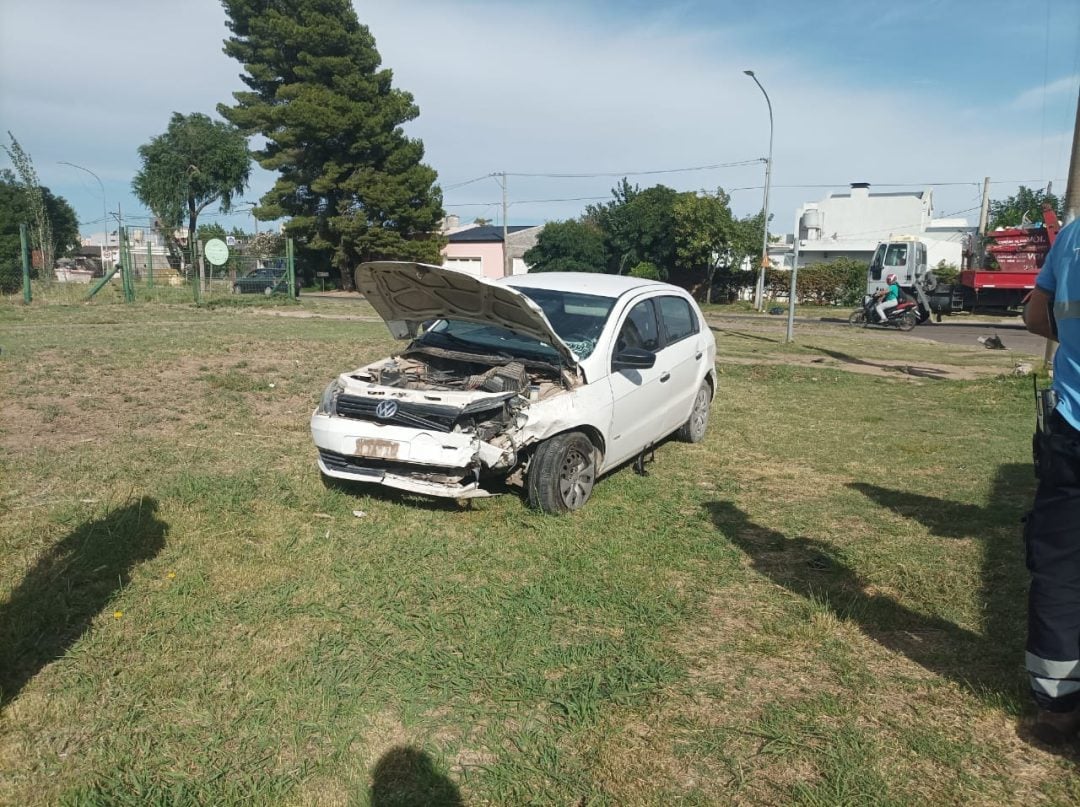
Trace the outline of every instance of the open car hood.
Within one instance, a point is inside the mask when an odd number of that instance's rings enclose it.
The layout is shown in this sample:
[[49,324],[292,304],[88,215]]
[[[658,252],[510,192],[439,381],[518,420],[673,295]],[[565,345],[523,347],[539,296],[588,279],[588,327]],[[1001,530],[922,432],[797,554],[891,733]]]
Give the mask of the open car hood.
[[570,368],[576,368],[578,360],[575,354],[557,335],[540,307],[519,290],[460,271],[414,262],[379,261],[360,264],[355,271],[355,285],[386,323],[392,335],[398,339],[416,338],[423,322],[439,319],[452,319],[491,324],[546,342],[556,350]]

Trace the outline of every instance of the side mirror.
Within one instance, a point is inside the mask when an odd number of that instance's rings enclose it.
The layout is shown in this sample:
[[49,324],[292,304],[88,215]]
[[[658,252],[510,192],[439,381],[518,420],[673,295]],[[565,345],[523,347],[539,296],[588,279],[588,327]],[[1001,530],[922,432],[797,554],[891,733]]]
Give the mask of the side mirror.
[[656,355],[652,352],[639,348],[627,348],[615,354],[612,363],[612,370],[633,369],[641,370],[652,368],[655,364]]

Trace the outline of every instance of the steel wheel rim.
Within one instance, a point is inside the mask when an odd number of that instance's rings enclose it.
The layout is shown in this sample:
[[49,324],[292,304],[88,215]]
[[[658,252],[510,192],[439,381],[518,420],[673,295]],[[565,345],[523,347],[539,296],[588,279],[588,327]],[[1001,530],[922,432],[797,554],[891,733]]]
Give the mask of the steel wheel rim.
[[691,428],[695,437],[699,437],[704,433],[707,421],[708,405],[708,395],[706,389],[700,388],[696,398],[692,415]]
[[564,504],[570,509],[577,509],[585,503],[591,492],[595,479],[591,454],[587,456],[575,448],[571,448],[566,454],[561,465],[558,480],[559,493]]

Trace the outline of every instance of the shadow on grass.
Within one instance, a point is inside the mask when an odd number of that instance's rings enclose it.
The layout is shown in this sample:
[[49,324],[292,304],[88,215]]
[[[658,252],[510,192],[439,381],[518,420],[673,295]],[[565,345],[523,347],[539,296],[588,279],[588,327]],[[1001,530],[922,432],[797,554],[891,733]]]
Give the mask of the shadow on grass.
[[81,525],[42,554],[0,609],[0,705],[7,704],[45,666],[65,653],[80,637],[118,591],[128,584],[132,570],[139,563],[154,557],[164,545],[168,526],[156,517],[158,506],[155,499],[141,498]]
[[[790,537],[753,522],[744,512],[730,502],[710,502],[705,505],[715,526],[749,557],[755,569],[786,589],[821,604],[841,618],[855,622],[868,637],[938,675],[950,679],[977,696],[1005,706],[1025,702],[1027,689],[1022,672],[1026,617],[1026,578],[1019,520],[1031,500],[1034,484],[1031,466],[1026,464],[1002,464],[997,471],[987,506],[983,507],[859,483],[849,485],[881,506],[922,522],[935,537],[979,540],[984,547],[980,602],[985,621],[981,632],[973,632],[943,617],[913,610],[867,585],[834,546],[810,537]],[[1021,737],[1031,742],[1030,727],[1022,722],[1017,729]],[[1075,751],[1065,750],[1059,753],[1075,760]],[[999,529],[1014,524],[1016,529]]]
[[431,757],[425,752],[407,746],[398,746],[386,752],[379,760],[374,768],[370,796],[371,807],[459,807],[463,804],[458,787],[446,776],[438,771]]

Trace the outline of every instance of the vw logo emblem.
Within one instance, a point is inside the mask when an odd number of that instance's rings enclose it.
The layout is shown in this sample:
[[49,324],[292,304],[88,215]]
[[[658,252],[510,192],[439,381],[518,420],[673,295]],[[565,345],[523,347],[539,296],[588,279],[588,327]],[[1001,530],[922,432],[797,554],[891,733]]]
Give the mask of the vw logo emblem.
[[385,400],[378,403],[375,413],[378,418],[382,420],[390,420],[395,416],[398,410],[398,403],[393,400]]

